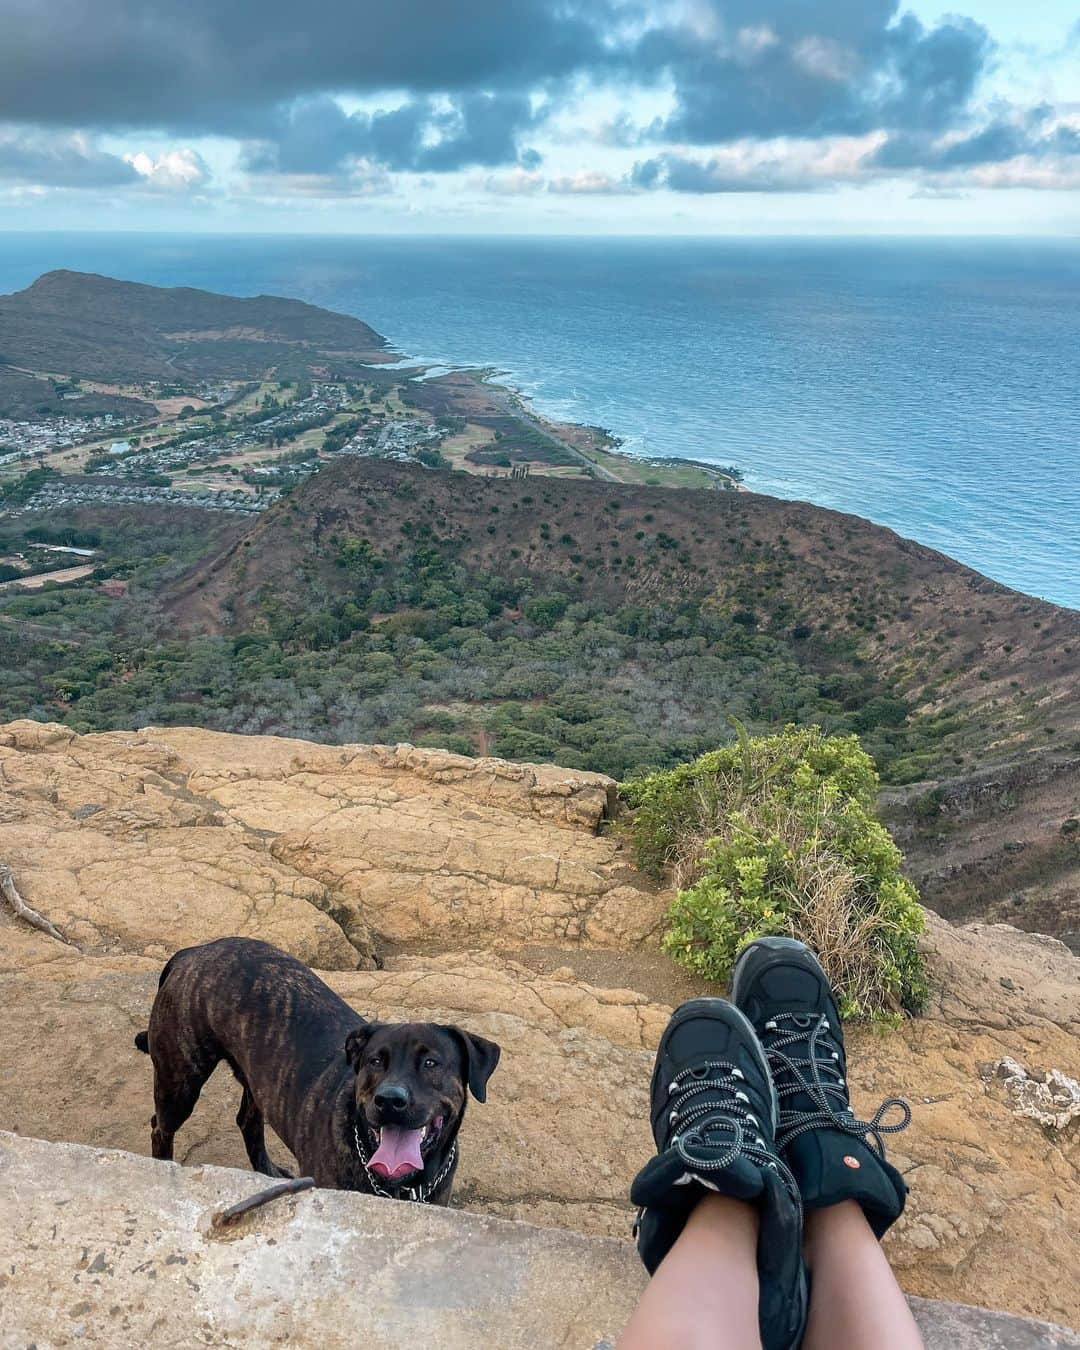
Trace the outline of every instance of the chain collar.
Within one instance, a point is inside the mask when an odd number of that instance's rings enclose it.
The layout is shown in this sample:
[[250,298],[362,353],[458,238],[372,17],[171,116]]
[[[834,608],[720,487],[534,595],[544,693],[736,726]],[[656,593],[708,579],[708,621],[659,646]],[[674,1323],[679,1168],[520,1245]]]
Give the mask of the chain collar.
[[455,1164],[457,1156],[457,1140],[453,1142],[444,1165],[429,1184],[413,1187],[406,1187],[396,1193],[388,1190],[382,1186],[369,1166],[370,1154],[363,1146],[359,1127],[359,1117],[354,1117],[354,1138],[357,1154],[373,1192],[380,1197],[395,1199],[404,1199],[417,1203],[427,1203],[443,1182]]

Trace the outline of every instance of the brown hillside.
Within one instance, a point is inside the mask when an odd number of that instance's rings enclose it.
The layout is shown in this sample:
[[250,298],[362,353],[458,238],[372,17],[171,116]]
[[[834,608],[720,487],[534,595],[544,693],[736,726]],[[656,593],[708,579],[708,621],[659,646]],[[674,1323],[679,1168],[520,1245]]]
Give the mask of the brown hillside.
[[0,297],[0,357],[21,368],[107,380],[174,379],[184,375],[217,378],[257,377],[271,368],[286,368],[292,373],[330,363],[345,370],[359,361],[386,360],[385,340],[363,322],[294,300],[264,296],[237,298],[189,288],[161,288],[59,269],[45,274],[25,290]]
[[556,584],[560,578],[583,580],[588,593],[609,597],[613,604],[704,596],[721,611],[750,613],[757,628],[784,632],[803,624],[814,635],[848,632],[863,637],[863,657],[898,677],[907,693],[927,692],[932,702],[986,709],[1000,725],[988,749],[1000,757],[1028,742],[1032,729],[1022,714],[1022,694],[1033,695],[1061,738],[1080,727],[1080,614],[1015,592],[924,546],[856,517],[763,495],[479,477],[428,471],[410,466],[344,459],[328,468],[257,520],[241,543],[203,566],[176,592],[171,605],[178,620],[195,630],[222,631],[226,599],[239,627],[249,618],[261,587],[302,601],[311,567],[335,574],[325,546],[331,535],[363,537],[390,559],[411,549],[419,538],[469,566],[495,573],[513,570]]
[[1067,822],[1080,815],[1080,614],[1013,592],[944,556],[861,519],[757,494],[683,491],[592,483],[482,478],[349,459],[334,464],[256,521],[241,540],[198,568],[167,601],[182,628],[215,633],[259,624],[259,599],[268,593],[296,607],[310,602],[316,580],[322,593],[348,584],[332,561],[333,539],[361,536],[391,563],[423,543],[471,569],[533,576],[539,589],[568,580],[612,604],[676,602],[692,596],[778,637],[800,636],[797,647],[808,669],[828,668],[830,641],[843,634],[858,639],[858,659],[873,664],[921,717],[955,715],[962,724],[967,763],[977,763],[980,777],[958,772],[890,794],[887,806],[929,899],[950,916],[992,915],[1076,941],[1080,847]]

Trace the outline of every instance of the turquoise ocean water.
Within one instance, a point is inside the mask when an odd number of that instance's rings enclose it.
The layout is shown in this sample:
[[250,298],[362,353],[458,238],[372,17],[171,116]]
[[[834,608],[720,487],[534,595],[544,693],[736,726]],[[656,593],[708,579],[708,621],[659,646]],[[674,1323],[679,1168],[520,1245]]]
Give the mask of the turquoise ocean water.
[[1080,241],[697,240],[219,237],[0,234],[0,293],[22,287],[44,270],[63,266],[165,285],[183,284],[240,294],[263,292],[295,296],[364,318],[408,354],[439,363],[496,366],[546,414],[607,425],[633,450],[739,465],[750,488],[857,513],[940,550],[1018,589],[1080,608]]

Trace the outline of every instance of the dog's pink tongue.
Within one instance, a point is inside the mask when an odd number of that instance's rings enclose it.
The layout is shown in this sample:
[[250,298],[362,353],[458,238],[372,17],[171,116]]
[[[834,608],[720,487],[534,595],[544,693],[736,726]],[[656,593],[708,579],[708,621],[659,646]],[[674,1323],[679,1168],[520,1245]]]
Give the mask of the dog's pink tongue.
[[379,1145],[369,1162],[370,1169],[389,1179],[396,1179],[413,1171],[422,1170],[424,1165],[421,1152],[422,1129],[408,1129],[385,1124],[380,1131]]

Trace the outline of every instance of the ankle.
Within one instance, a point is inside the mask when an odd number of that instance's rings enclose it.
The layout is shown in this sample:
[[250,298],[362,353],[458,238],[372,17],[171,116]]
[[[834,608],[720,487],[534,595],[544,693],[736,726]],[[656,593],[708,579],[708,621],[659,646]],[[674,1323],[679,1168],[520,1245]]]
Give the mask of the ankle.
[[760,1223],[758,1207],[754,1204],[721,1194],[705,1193],[694,1209],[687,1222],[687,1229],[694,1231],[696,1241],[722,1239],[727,1245],[748,1252],[751,1262],[756,1264],[756,1253]]
[[673,1261],[680,1265],[692,1256],[707,1270],[724,1270],[745,1289],[758,1288],[758,1250],[760,1221],[756,1205],[721,1195],[706,1193],[693,1208],[680,1235],[665,1258],[665,1265]]
[[833,1250],[838,1242],[843,1242],[846,1247],[866,1241],[877,1248],[878,1241],[860,1205],[854,1200],[845,1200],[838,1203],[805,1211],[804,1218],[804,1253],[807,1264],[812,1270],[822,1250]]

